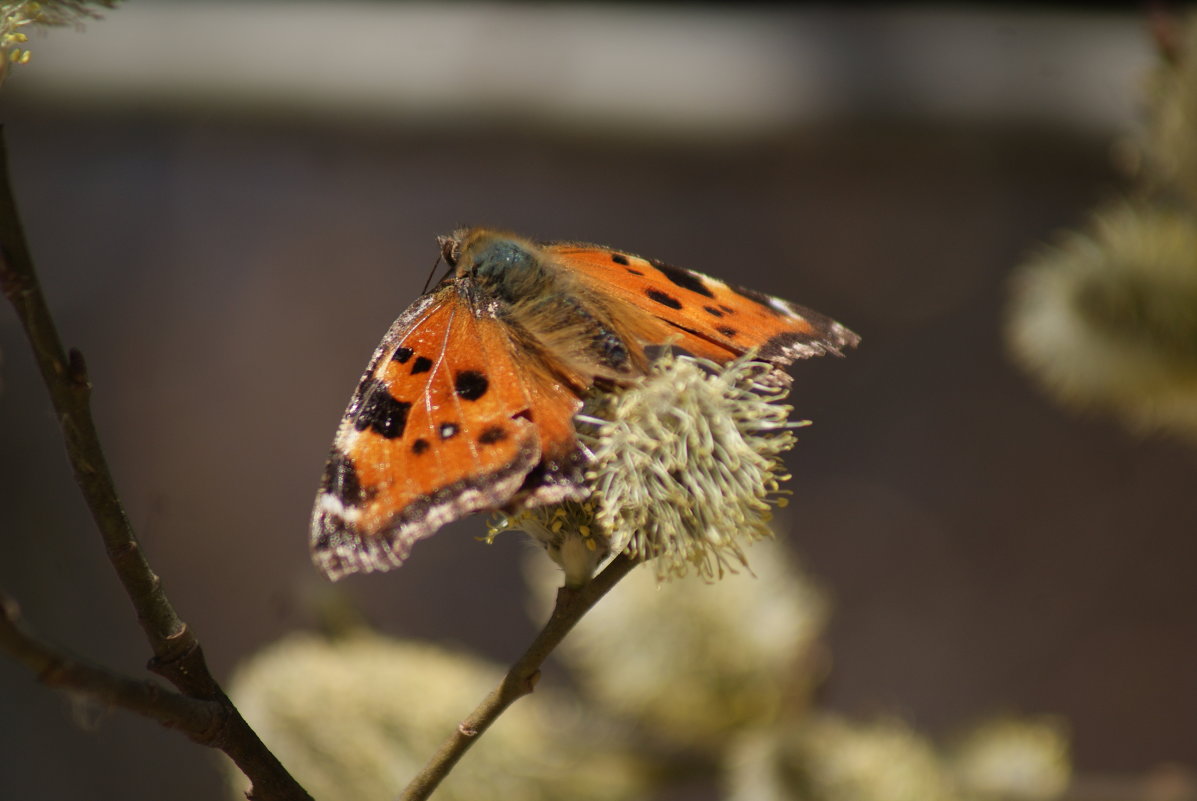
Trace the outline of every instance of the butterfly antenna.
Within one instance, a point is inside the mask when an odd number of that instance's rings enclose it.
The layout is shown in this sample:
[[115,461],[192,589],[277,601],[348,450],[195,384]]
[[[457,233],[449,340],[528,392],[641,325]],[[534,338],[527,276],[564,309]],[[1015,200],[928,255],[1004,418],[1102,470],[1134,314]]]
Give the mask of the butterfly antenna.
[[432,283],[437,270],[442,260],[442,256],[438,255],[426,279],[422,294],[427,293]]

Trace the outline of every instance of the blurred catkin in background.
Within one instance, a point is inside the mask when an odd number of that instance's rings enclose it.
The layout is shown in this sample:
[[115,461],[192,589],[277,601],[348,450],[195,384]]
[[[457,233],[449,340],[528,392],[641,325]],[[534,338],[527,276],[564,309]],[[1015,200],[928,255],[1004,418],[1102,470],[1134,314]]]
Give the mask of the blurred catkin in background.
[[1197,439],[1197,23],[1173,20],[1175,42],[1162,43],[1161,63],[1147,93],[1147,127],[1137,143],[1128,145],[1138,171],[1137,184],[1127,189],[1127,197],[1111,201],[1094,213],[1086,229],[1064,235],[1057,246],[1043,249],[1024,266],[1017,277],[1009,318],[1009,340],[1015,356],[1056,399],[1075,408],[1108,410],[1139,431],[1169,431]]

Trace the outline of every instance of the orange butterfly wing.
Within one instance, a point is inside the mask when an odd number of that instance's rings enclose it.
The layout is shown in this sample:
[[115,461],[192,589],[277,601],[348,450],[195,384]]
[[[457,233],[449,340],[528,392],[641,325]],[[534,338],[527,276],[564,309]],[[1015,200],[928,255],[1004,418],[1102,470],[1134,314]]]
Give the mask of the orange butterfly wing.
[[402,564],[414,542],[468,513],[502,506],[518,495],[530,472],[537,470],[531,499],[542,504],[580,495],[573,469],[579,464],[571,418],[581,404],[570,377],[532,344],[521,341],[518,329],[468,302],[469,293],[458,280],[418,299],[394,324],[375,353],[346,412],[336,438],[313,515],[312,546],[315,562],[334,580],[350,572],[386,569]]
[[838,354],[844,347],[857,345],[860,337],[832,319],[792,303],[691,271],[601,246],[581,243],[557,242],[541,245],[546,252],[596,284],[609,296],[647,312],[664,322],[666,331],[677,337],[677,345],[696,355],[722,363],[756,347],[758,357],[779,365],[829,352]]

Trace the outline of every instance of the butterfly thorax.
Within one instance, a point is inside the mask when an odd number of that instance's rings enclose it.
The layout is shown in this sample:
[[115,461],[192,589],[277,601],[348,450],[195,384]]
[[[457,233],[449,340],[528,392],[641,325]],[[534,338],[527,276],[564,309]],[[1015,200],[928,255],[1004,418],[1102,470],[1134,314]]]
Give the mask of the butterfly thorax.
[[471,278],[477,287],[488,295],[509,303],[515,303],[523,298],[540,298],[553,288],[553,275],[536,255],[520,243],[509,238],[481,237],[463,244],[462,251],[456,267],[458,276]]

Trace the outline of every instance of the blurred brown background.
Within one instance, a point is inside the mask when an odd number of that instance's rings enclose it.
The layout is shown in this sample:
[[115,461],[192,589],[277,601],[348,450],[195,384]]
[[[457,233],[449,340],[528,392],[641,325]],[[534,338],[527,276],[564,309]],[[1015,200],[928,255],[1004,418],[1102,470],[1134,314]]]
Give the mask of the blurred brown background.
[[[284,632],[310,624],[323,587],[305,553],[310,502],[338,419],[370,352],[393,318],[419,293],[436,255],[435,237],[461,224],[499,225],[537,238],[593,240],[735,280],[832,314],[865,337],[858,352],[796,367],[796,413],[814,420],[795,452],[787,539],[834,598],[825,705],[856,715],[895,713],[939,736],[993,712],[1056,713],[1070,721],[1079,771],[1138,774],[1168,763],[1197,764],[1197,454],[1182,442],[1133,436],[1107,420],[1080,419],[1048,403],[1004,357],[1001,331],[1008,276],[1022,257],[1120,188],[1110,148],[1134,127],[1137,97],[1153,54],[1143,18],[1039,11],[842,12],[671,6],[140,3],[111,12],[81,35],[65,30],[31,42],[35,61],[15,72],[0,99],[26,229],[66,343],[83,348],[94,380],[94,411],[131,518],[176,607],[198,632],[217,675]],[[0,584],[44,638],[137,675],[149,654],[72,482],[49,404],[13,314],[0,313]],[[73,704],[0,657],[0,798],[215,798],[221,792],[218,757],[131,715]],[[421,543],[399,573],[347,579],[341,586],[385,632],[457,643],[509,662],[531,637],[516,560],[526,545],[512,537],[484,547],[477,518]]]

